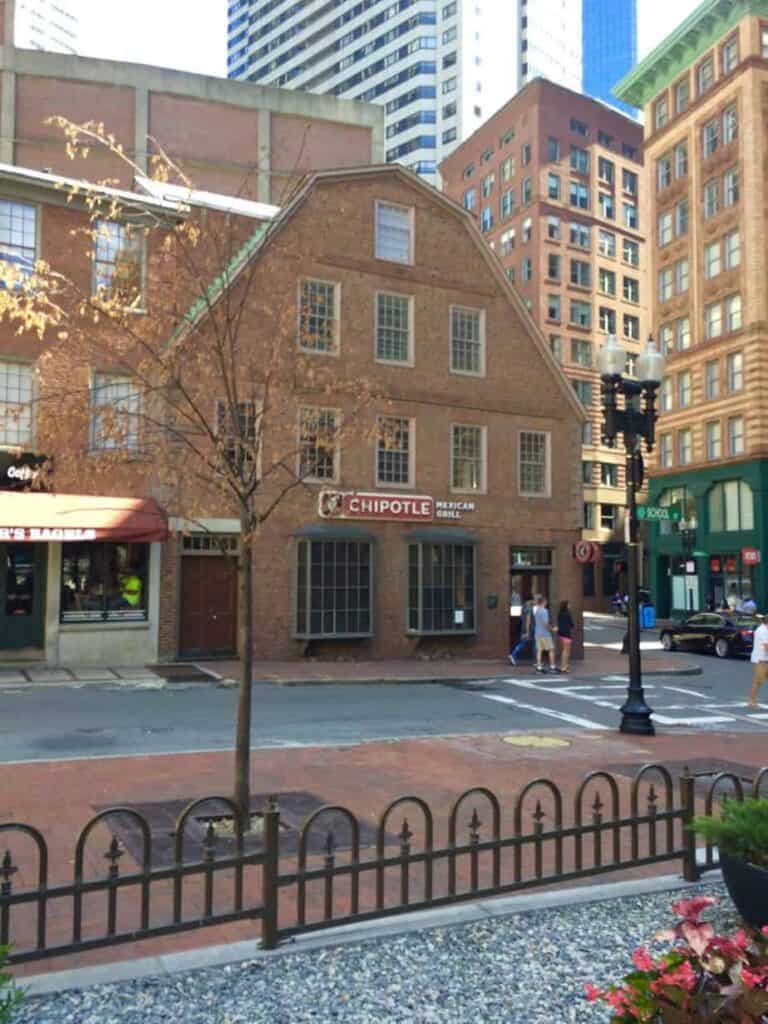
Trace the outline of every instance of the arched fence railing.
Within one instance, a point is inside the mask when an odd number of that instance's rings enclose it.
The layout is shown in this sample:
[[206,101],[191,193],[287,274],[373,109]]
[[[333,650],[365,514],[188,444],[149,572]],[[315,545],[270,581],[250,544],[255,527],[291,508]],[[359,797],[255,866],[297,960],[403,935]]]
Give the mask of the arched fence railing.
[[[133,808],[104,809],[83,826],[73,849],[71,880],[60,882],[47,841],[39,830],[23,823],[0,823],[0,945],[11,945],[10,962],[19,963],[237,921],[259,921],[262,947],[273,948],[289,936],[343,924],[559,884],[645,866],[677,861],[686,881],[697,881],[701,871],[717,867],[717,851],[707,844],[699,849],[689,825],[696,812],[717,813],[716,802],[768,791],[768,768],[756,773],[748,790],[737,776],[722,772],[705,785],[685,770],[676,783],[666,766],[648,763],[629,781],[604,770],[590,772],[575,789],[567,791],[545,777],[528,782],[506,810],[497,794],[485,787],[468,788],[440,817],[420,796],[406,795],[391,801],[373,826],[345,806],[327,805],[314,810],[290,841],[275,798],[271,799],[247,834],[232,802],[223,796],[194,801],[177,817],[167,858],[155,864],[151,824]],[[127,825],[133,829],[129,851],[119,839]]]

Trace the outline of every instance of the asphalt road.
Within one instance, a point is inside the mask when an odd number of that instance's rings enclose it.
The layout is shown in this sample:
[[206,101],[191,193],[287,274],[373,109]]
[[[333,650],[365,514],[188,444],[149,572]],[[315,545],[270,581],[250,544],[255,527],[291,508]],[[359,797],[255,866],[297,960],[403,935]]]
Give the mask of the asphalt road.
[[[616,675],[574,680],[535,674],[528,666],[510,670],[509,679],[476,687],[436,684],[283,686],[257,682],[254,687],[253,745],[261,748],[301,745],[342,745],[374,740],[531,729],[582,728],[615,729],[627,681]],[[232,749],[237,691],[209,685],[170,685],[162,690],[148,690],[95,686],[0,689],[0,762]],[[647,696],[660,730],[687,728],[768,731],[768,691],[758,712],[747,712],[745,702],[751,673],[748,662],[701,657],[702,676],[647,679]],[[594,642],[609,643],[620,635],[602,625],[591,636]]]

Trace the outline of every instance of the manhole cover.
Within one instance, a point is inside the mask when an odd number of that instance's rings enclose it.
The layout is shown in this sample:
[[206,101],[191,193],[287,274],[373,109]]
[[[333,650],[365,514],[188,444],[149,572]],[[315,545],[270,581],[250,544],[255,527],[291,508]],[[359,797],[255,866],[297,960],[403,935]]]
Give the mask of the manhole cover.
[[508,744],[519,747],[542,748],[562,748],[571,746],[571,741],[557,737],[538,735],[512,735],[503,737],[503,741]]

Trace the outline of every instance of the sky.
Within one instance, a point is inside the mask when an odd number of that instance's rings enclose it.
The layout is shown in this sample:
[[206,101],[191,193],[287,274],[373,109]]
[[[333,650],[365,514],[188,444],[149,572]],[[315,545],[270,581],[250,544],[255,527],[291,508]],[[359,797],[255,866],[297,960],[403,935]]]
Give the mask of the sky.
[[[81,52],[86,55],[119,60],[126,60],[216,75],[226,74],[226,10],[229,0],[128,0],[131,17],[125,18],[125,0],[69,0],[80,17],[81,31]],[[639,28],[639,57],[643,57],[681,22],[701,0],[638,0]],[[107,13],[114,7],[116,29],[112,30]]]

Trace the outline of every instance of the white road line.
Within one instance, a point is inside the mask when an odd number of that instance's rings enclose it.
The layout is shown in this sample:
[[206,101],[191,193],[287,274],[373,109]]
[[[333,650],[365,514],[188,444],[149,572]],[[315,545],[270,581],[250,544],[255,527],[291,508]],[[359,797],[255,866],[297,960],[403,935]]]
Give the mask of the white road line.
[[630,680],[628,675],[622,675],[608,675],[601,678],[601,682],[619,682],[626,683]]
[[696,691],[679,687],[664,684],[662,689],[668,690],[703,699],[706,699],[707,695]]
[[492,700],[522,709],[532,711],[545,716],[557,719],[582,728],[602,730],[608,730],[608,726],[597,722],[561,712],[517,701],[515,699],[499,695],[481,694],[484,699]]
[[657,723],[663,725],[685,726],[698,725],[705,725],[725,723],[730,723],[736,720],[733,716],[720,716],[676,718],[661,715],[654,711],[653,720]]

